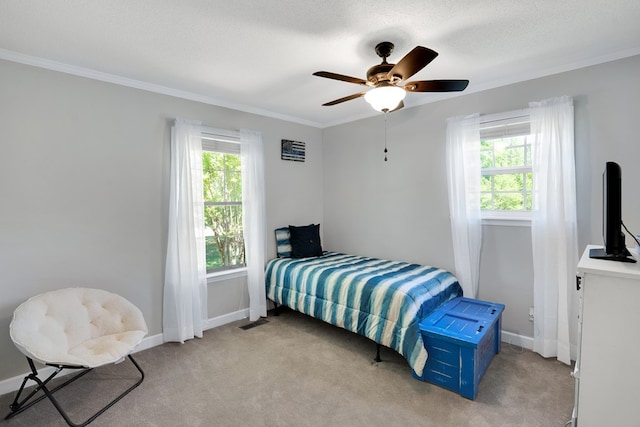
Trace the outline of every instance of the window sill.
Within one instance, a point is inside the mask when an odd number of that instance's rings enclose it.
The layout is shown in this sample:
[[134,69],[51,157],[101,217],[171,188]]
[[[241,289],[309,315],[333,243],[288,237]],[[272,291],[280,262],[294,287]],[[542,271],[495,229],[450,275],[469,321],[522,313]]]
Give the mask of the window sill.
[[482,218],[481,223],[482,225],[491,226],[504,226],[525,227],[531,227],[531,219],[508,219],[486,218]]
[[207,274],[207,285],[231,279],[247,276],[247,267],[242,267],[244,268],[240,268]]
[[529,227],[531,226],[531,212],[525,211],[527,212],[520,211],[516,212],[512,211],[484,211],[481,220],[482,225],[495,226],[506,226]]

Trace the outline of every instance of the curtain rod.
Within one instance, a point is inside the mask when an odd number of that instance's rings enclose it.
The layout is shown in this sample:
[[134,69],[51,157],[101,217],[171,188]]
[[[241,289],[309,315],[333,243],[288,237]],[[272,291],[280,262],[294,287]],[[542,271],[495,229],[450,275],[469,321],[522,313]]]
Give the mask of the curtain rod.
[[480,123],[483,124],[495,122],[502,121],[509,119],[513,119],[528,118],[530,115],[529,109],[522,109],[506,112],[483,115],[480,116]]

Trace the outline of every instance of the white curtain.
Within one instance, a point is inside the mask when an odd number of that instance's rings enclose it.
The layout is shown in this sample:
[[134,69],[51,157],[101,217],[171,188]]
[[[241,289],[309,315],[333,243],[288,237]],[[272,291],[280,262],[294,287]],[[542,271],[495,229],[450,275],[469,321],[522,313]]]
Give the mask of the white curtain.
[[266,315],[266,300],[264,272],[266,248],[266,222],[264,164],[264,149],[261,133],[247,130],[240,130],[242,169],[243,191],[243,222],[247,270],[247,280],[249,296],[250,320],[254,321]]
[[455,273],[462,287],[465,297],[476,298],[478,289],[480,264],[480,257],[482,237],[480,203],[480,180],[481,176],[479,115],[475,114],[470,116],[449,118],[447,122],[446,149],[449,203],[455,266]]
[[570,364],[569,316],[575,280],[575,270],[578,260],[574,148],[574,120],[573,101],[570,96],[529,103],[531,117],[533,180],[532,242],[534,275],[534,351],[545,357],[556,357],[559,361]]
[[203,183],[202,172],[202,147],[201,139],[202,127],[200,122],[176,119],[172,129],[171,142],[170,190],[168,236],[163,307],[163,333],[164,341],[182,342],[195,337],[202,337],[203,324],[207,319],[207,292],[205,254]]

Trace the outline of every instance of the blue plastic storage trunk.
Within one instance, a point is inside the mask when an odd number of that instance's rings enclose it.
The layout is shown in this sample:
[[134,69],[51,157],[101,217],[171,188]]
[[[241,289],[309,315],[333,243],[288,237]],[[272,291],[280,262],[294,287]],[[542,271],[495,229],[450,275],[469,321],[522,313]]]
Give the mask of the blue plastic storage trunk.
[[447,302],[419,324],[428,356],[422,379],[454,391],[469,399],[475,399],[479,382],[489,365],[494,355],[500,351],[501,333],[501,316],[505,306],[501,304],[461,297]]

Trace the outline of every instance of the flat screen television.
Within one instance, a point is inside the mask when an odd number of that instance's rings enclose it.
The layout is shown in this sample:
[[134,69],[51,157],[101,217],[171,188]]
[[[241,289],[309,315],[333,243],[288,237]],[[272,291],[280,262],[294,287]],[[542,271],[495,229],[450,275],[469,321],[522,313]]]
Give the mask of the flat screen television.
[[625,262],[637,262],[631,256],[625,245],[625,238],[622,226],[622,185],[621,168],[616,162],[606,162],[602,177],[602,228],[604,247],[590,250],[590,257],[593,258]]

